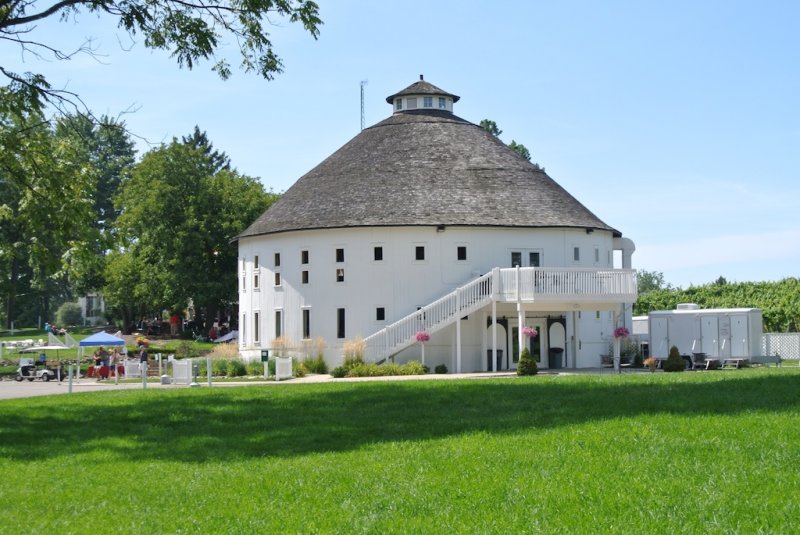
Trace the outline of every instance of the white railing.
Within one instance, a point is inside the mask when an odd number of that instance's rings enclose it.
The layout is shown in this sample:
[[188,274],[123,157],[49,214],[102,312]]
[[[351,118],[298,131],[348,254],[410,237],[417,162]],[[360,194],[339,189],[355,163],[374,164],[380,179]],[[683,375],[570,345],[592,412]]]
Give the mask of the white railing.
[[443,297],[423,307],[409,315],[366,338],[366,360],[373,361],[398,352],[414,343],[416,333],[423,330],[431,334],[452,323],[455,319],[471,314],[491,302],[493,274],[488,273],[451,292]]
[[424,330],[431,334],[451,324],[457,319],[475,312],[495,300],[501,302],[546,302],[561,303],[566,301],[631,303],[637,300],[637,289],[636,274],[634,270],[600,270],[588,268],[496,268],[396,322],[365,338],[367,361],[373,361],[388,357],[415,343],[416,332]]

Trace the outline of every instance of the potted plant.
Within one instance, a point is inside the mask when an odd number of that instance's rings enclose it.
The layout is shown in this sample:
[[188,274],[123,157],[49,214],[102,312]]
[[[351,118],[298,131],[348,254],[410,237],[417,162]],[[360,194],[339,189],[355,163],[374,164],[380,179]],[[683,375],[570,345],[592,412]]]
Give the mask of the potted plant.
[[420,330],[415,335],[415,340],[420,343],[421,347],[421,362],[424,367],[425,364],[425,353],[424,351],[425,343],[430,340],[430,336],[428,332],[424,330]]

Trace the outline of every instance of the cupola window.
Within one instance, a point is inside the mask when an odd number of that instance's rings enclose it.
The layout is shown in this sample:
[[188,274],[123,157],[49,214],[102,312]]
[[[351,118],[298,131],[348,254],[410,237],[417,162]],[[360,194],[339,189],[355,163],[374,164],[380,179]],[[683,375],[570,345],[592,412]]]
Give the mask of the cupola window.
[[395,109],[398,110],[402,110],[402,100],[401,98],[397,98],[396,100],[395,98]]
[[407,108],[410,109],[416,109],[417,107],[417,99],[412,97],[407,99]]
[[427,96],[423,98],[423,104],[424,108],[432,108],[433,106],[433,97]]
[[446,109],[446,99],[443,97],[439,97],[438,100],[438,105],[439,109]]

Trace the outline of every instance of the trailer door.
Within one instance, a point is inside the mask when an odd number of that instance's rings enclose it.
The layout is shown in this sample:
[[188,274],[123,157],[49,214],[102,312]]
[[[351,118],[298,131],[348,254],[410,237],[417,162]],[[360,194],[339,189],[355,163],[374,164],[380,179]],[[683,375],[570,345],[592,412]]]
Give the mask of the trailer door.
[[719,341],[718,318],[717,316],[704,315],[701,321],[701,342],[702,352],[706,353],[709,357],[719,357]]
[[731,315],[731,357],[749,357],[748,350],[748,319],[746,315]]

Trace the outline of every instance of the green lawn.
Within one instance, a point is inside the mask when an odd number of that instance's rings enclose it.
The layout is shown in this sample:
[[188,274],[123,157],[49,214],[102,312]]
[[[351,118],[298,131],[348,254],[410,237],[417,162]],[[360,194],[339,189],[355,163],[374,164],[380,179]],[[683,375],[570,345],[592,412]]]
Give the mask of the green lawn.
[[0,506],[5,512],[1,533],[275,533],[279,532],[474,533],[564,532],[569,533],[791,533],[800,520],[800,369],[759,369],[710,372],[538,377],[482,380],[346,383],[90,393],[0,402]]

